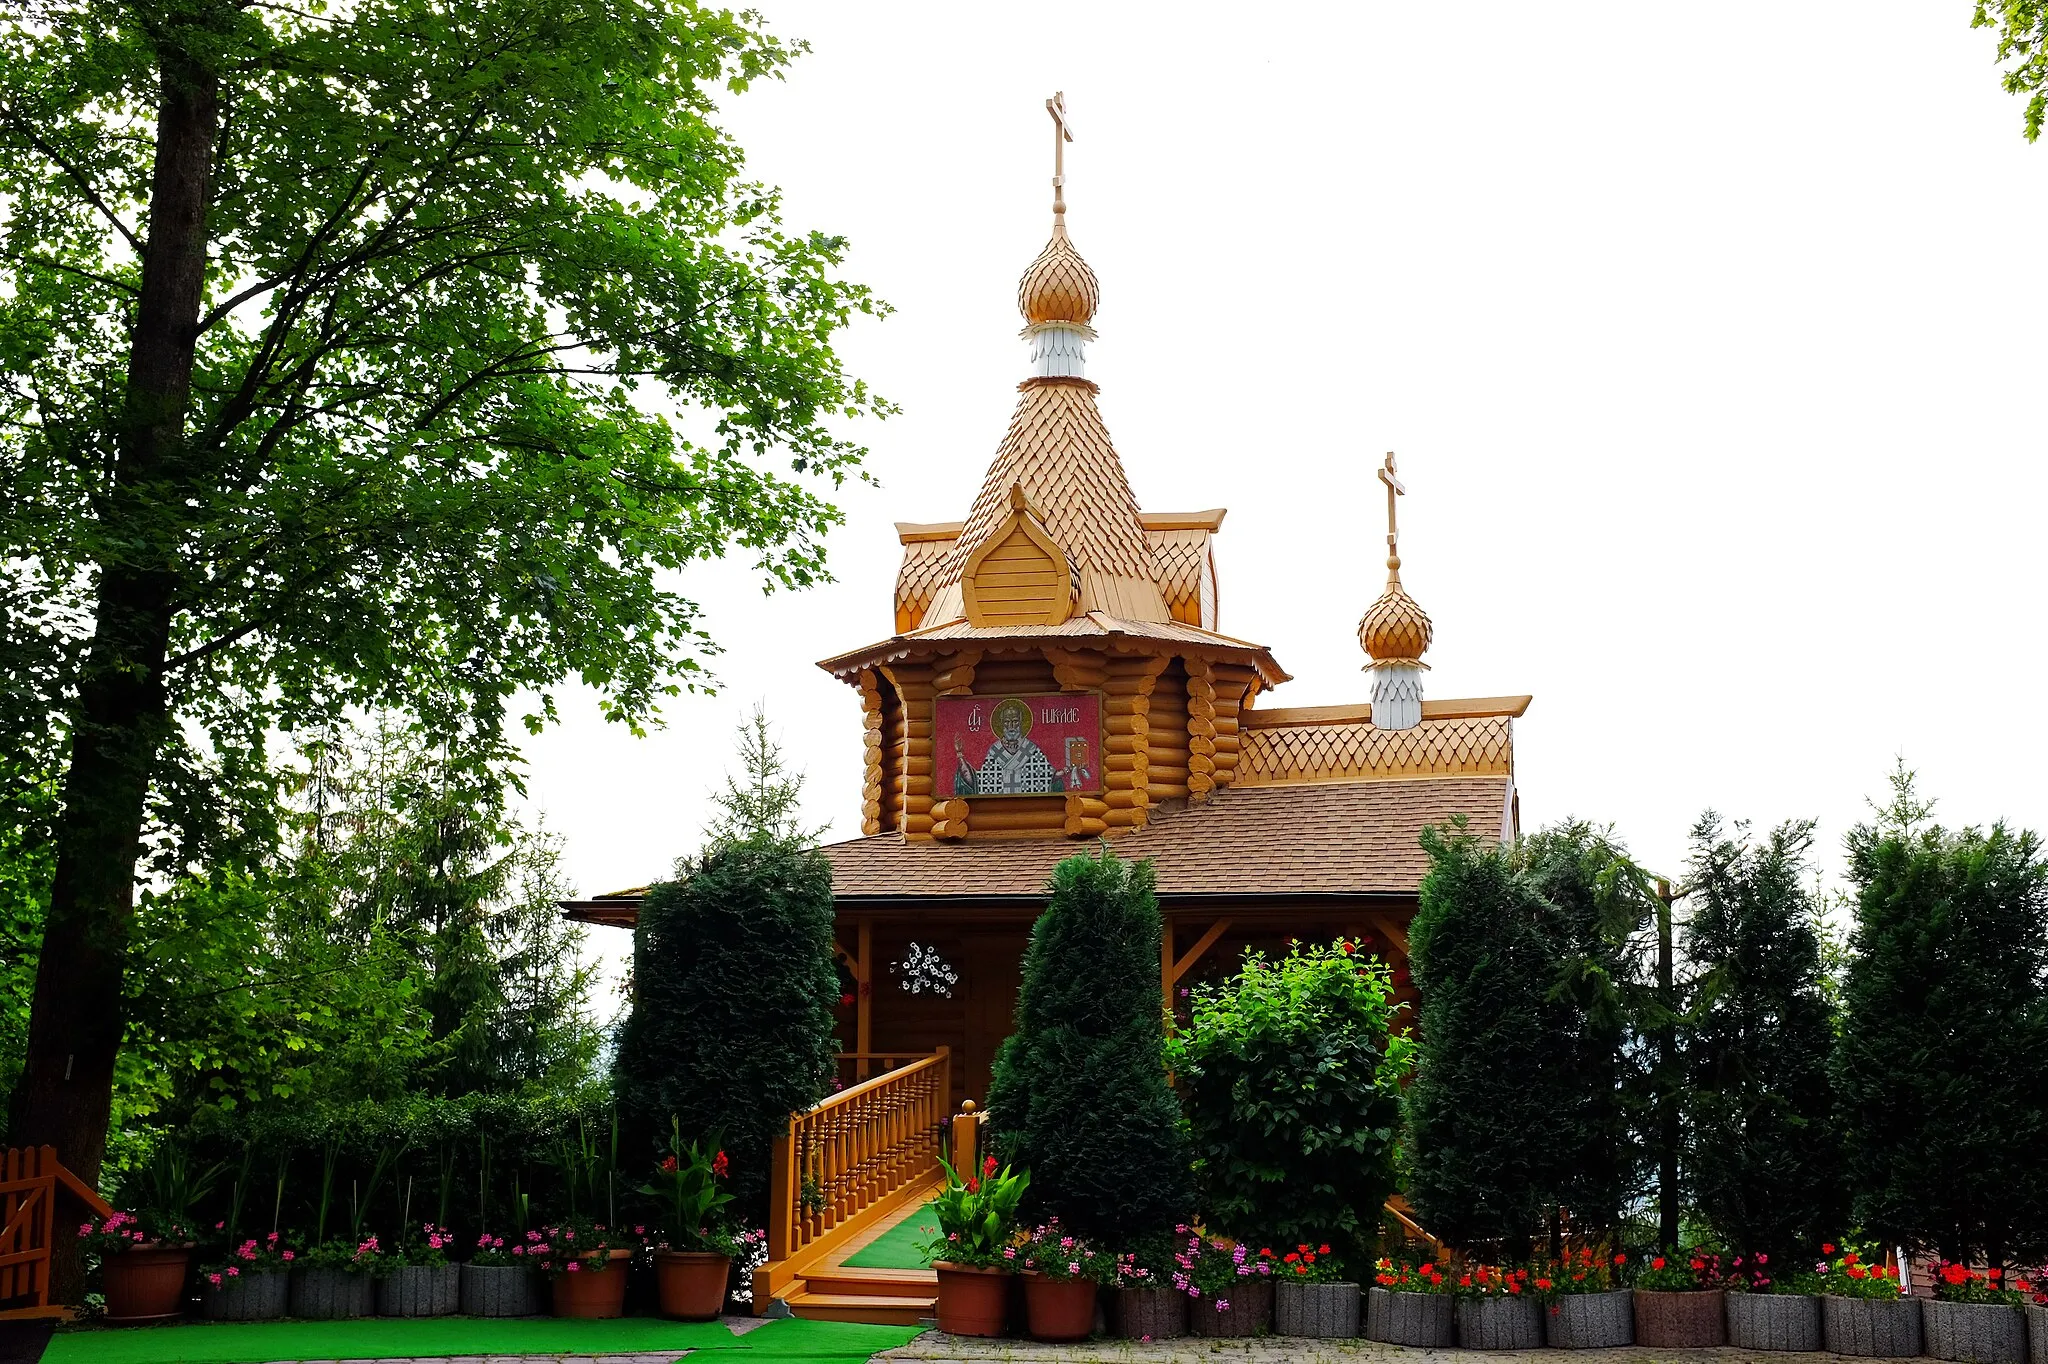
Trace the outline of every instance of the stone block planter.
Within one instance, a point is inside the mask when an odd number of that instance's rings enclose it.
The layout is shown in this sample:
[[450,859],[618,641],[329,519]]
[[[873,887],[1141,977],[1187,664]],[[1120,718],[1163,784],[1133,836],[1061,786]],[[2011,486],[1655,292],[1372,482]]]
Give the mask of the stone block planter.
[[271,1320],[283,1317],[287,1308],[290,1273],[284,1269],[240,1274],[232,1279],[224,1277],[219,1286],[202,1282],[201,1314],[205,1319],[219,1321],[244,1321]]
[[1926,1299],[1921,1303],[1925,1354],[1933,1359],[1974,1364],[2028,1364],[2027,1319],[2019,1306],[1992,1303],[1962,1303]]
[[1456,1321],[1455,1300],[1445,1294],[1401,1292],[1375,1286],[1368,1290],[1366,1309],[1366,1338],[1379,1342],[1425,1348],[1450,1348],[1456,1344]]
[[2048,1364],[2048,1306],[2029,1304],[2023,1309],[2026,1317],[2030,1346],[2030,1364]]
[[428,1317],[454,1314],[459,1306],[461,1269],[457,1264],[438,1265],[407,1265],[396,1268],[378,1283],[377,1310],[379,1315],[394,1317]]
[[1547,1303],[1542,1314],[1548,1343],[1552,1348],[1571,1349],[1610,1348],[1631,1345],[1634,1341],[1633,1303],[1631,1291],[1623,1289],[1604,1292],[1561,1294]]
[[1740,1349],[1798,1352],[1818,1352],[1823,1347],[1820,1299],[1810,1295],[1739,1292],[1726,1294],[1726,1307],[1728,1344]]
[[1188,1311],[1190,1334],[1199,1337],[1228,1338],[1249,1337],[1266,1333],[1271,1326],[1275,1286],[1269,1278],[1244,1278],[1239,1281],[1222,1300],[1230,1304],[1226,1310],[1218,1311],[1216,1301],[1206,1297],[1190,1300]]
[[1826,1295],[1822,1300],[1824,1346],[1828,1351],[1839,1354],[1876,1357],[1909,1358],[1921,1355],[1923,1341],[1921,1301],[1910,1297],[1865,1299]]
[[1114,1292],[1112,1318],[1115,1335],[1136,1340],[1160,1340],[1181,1338],[1188,1333],[1188,1300],[1186,1294],[1170,1288],[1133,1289],[1123,1288]]
[[462,1315],[485,1317],[507,1317],[539,1315],[543,1309],[536,1273],[522,1266],[477,1266],[464,1264],[460,1266],[459,1304]]
[[351,1318],[372,1315],[375,1309],[375,1281],[370,1275],[334,1268],[309,1268],[295,1271],[289,1295],[290,1315],[301,1318],[326,1320]]
[[1319,1283],[1293,1282],[1283,1279],[1274,1284],[1275,1334],[1282,1336],[1317,1338],[1353,1338],[1359,1335],[1362,1300],[1359,1284],[1349,1282]]
[[1659,1291],[1636,1289],[1634,1295],[1635,1339],[1637,1344],[1655,1348],[1700,1348],[1720,1346],[1726,1342],[1725,1293],[1720,1290],[1686,1291]]
[[1544,1341],[1540,1304],[1532,1298],[1515,1296],[1456,1299],[1458,1346],[1467,1349],[1498,1350],[1542,1349]]

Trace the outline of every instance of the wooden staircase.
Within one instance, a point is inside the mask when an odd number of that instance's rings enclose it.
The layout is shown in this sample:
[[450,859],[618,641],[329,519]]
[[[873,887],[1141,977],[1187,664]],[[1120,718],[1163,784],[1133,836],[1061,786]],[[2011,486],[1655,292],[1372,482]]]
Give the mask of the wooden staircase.
[[937,1278],[930,1270],[850,1267],[843,1262],[920,1208],[944,1183],[940,1157],[948,1145],[971,1163],[979,1118],[971,1110],[949,1121],[950,1057],[944,1048],[927,1057],[872,1057],[885,1067],[882,1074],[855,1083],[807,1112],[793,1115],[773,1150],[767,1262],[754,1272],[753,1293],[756,1314],[774,1313],[778,1302],[799,1318],[912,1326],[933,1317]]

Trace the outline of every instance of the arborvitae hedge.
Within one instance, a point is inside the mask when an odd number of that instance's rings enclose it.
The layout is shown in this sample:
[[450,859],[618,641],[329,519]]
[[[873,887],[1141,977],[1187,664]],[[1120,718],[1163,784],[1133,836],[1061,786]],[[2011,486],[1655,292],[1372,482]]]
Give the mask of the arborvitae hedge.
[[1159,970],[1161,927],[1150,863],[1124,863],[1105,848],[1098,859],[1080,855],[1061,862],[1052,874],[1048,907],[1035,924],[1023,962],[1015,1031],[998,1053],[987,1104],[1000,1158],[1031,1171],[1032,1210],[1056,1215],[1081,1232],[1123,1239],[1169,1229],[1192,1211],[1190,1157],[1177,1103],[1165,1080]]
[[1805,1263],[1848,1226],[1849,1202],[1829,1072],[1834,1030],[1823,956],[1819,910],[1810,887],[1811,820],[1781,824],[1759,844],[1725,836],[1711,811],[1694,827],[1684,948],[1693,979],[1685,1034],[1687,1169],[1695,1208],[1732,1250],[1747,1254],[1764,1251],[1779,1265]]
[[836,1046],[833,1009],[839,993],[832,952],[833,903],[830,865],[820,853],[762,833],[744,840],[716,844],[677,881],[650,887],[635,929],[634,1004],[620,1035],[616,1069],[621,1110],[630,1118],[636,1144],[652,1159],[651,1139],[667,1136],[670,1114],[680,1119],[686,1141],[718,1133],[729,1156],[735,1207],[754,1227],[765,1224],[770,1144],[791,1113],[816,1104],[830,1090]]
[[1874,825],[1856,827],[1847,840],[1856,911],[1836,1064],[1857,1222],[1874,1236],[1962,1261],[1985,1257],[1991,1264],[2036,1263],[2048,1252],[2048,1178],[2044,1175],[2048,1130],[2048,876],[2035,835],[1995,825],[1987,832],[1924,825],[1929,808],[1914,801],[1909,774],[1899,775],[1895,802]]
[[1193,1132],[1203,1217],[1212,1229],[1278,1246],[1337,1242],[1355,1264],[1369,1263],[1386,1199],[1395,1191],[1401,1084],[1413,1059],[1406,1027],[1391,1035],[1399,1010],[1386,966],[1342,944],[1294,949],[1276,962],[1249,953],[1237,975],[1193,990],[1188,1026],[1169,1047]]

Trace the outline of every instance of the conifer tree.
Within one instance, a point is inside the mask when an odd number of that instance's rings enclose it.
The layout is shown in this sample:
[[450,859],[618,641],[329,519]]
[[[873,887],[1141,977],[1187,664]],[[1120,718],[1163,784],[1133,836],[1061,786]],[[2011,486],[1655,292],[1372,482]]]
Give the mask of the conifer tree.
[[1808,884],[1812,821],[1787,822],[1753,844],[1740,824],[1730,839],[1711,810],[1693,828],[1684,955],[1694,973],[1685,1035],[1687,1166],[1698,1213],[1738,1252],[1768,1254],[1776,1264],[1793,1264],[1848,1226],[1848,1198],[1828,1067],[1833,1043],[1833,1012],[1828,999],[1819,906]]
[[1933,804],[1920,799],[1903,763],[1892,776],[1893,800],[1848,836],[1849,872],[1856,889],[1856,920],[1843,990],[1844,1017],[1835,1063],[1858,1223],[1884,1240],[1960,1261],[1982,1258],[2000,1266],[2048,1256],[2048,1192],[2040,1155],[2048,1141],[2048,873],[2036,835],[2006,828],[1948,830],[1929,822]]
[[999,1157],[1031,1172],[1034,1206],[1082,1232],[1127,1237],[1168,1230],[1192,1211],[1190,1159],[1178,1105],[1165,1079],[1163,1019],[1158,975],[1161,929],[1151,864],[1123,862],[1105,847],[1099,857],[1075,856],[1058,864],[1049,882],[1049,904],[1034,926],[1024,959],[1014,1034],[1001,1047],[987,1099]]

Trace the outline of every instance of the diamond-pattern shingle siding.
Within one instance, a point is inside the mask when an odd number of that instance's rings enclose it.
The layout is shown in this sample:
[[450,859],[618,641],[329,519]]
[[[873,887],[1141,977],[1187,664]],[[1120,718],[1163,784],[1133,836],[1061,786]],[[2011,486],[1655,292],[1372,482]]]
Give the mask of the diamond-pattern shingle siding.
[[1507,775],[1512,771],[1512,721],[1507,715],[1448,719],[1426,719],[1412,730],[1382,731],[1365,722],[1243,728],[1240,738],[1240,759],[1235,779],[1238,786],[1422,776]]

